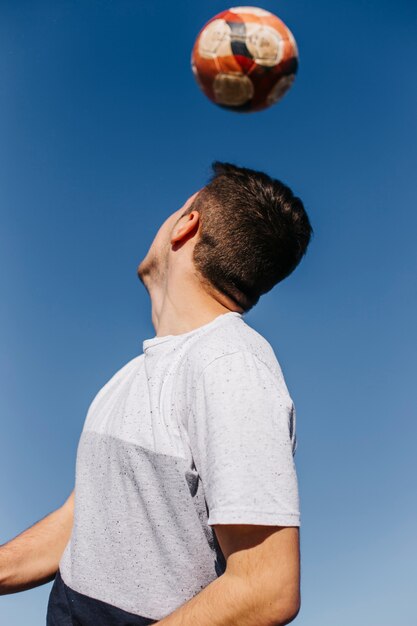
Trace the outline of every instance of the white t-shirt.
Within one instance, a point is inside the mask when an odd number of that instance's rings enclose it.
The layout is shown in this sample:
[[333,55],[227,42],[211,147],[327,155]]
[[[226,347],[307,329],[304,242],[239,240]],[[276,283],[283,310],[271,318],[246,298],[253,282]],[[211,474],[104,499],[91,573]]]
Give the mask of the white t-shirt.
[[294,457],[296,446],[295,409],[274,351],[268,341],[250,326],[239,312],[229,312],[187,333],[151,338],[143,341],[143,352],[120,369],[95,396],[88,410],[77,453],[74,522],[72,534],[60,563],[61,580],[71,589],[91,599],[148,619],[159,620],[171,613],[224,572],[226,563],[211,525],[233,523],[290,526],[300,526],[299,498]]

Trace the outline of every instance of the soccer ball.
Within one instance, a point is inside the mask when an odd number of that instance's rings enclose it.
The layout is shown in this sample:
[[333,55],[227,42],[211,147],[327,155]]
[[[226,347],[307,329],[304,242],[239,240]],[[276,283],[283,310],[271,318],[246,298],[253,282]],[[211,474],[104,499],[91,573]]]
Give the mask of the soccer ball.
[[216,15],[208,21],[199,33],[194,44],[191,57],[191,66],[195,79],[206,96],[220,107],[239,112],[250,112],[262,110],[278,102],[293,84],[298,66],[298,49],[293,35],[286,25],[275,15],[261,8],[246,6],[230,8]]

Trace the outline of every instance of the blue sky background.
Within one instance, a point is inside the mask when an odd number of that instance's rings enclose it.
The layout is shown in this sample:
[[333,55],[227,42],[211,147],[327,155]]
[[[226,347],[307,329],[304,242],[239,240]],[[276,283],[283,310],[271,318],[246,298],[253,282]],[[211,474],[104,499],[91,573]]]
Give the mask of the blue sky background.
[[[414,73],[417,61],[417,4],[411,0],[354,2],[264,1],[259,5],[278,14],[294,32],[300,51],[300,69],[293,88],[278,105],[257,114],[239,115],[215,107],[199,92],[190,70],[189,57],[196,33],[212,15],[230,6],[222,2],[111,0],[1,1],[0,6],[0,202],[1,341],[0,542],[6,541],[63,503],[73,486],[76,448],[89,402],[113,373],[142,350],[142,340],[153,336],[148,295],[135,273],[161,222],[207,181],[214,158],[263,170],[287,183],[303,199],[315,232],[308,254],[292,275],[263,298],[245,319],[272,343],[297,409],[297,464],[301,499],[302,609],[295,622],[300,626],[414,626],[417,622],[414,594],[416,583],[416,324],[417,306],[416,255],[417,89]],[[51,584],[0,599],[0,623],[10,626],[43,625]]]

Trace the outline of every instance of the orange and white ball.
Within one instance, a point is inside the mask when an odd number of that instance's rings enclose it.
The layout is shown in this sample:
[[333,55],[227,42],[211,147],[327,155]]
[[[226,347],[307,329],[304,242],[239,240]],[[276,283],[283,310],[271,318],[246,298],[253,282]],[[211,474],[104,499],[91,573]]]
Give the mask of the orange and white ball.
[[287,26],[276,15],[257,7],[243,6],[231,8],[216,15],[206,23],[197,36],[191,55],[191,67],[197,83],[208,98],[221,107],[240,112],[249,112],[262,110],[274,104],[283,97],[293,83],[298,67],[298,49],[293,35]]

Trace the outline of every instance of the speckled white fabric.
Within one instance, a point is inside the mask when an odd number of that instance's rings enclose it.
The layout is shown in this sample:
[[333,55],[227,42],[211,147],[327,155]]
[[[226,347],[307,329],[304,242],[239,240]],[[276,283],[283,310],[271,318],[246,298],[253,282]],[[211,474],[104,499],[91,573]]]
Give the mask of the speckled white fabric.
[[226,563],[211,525],[230,523],[300,526],[300,517],[297,478],[294,460],[296,446],[295,409],[274,351],[268,341],[247,324],[241,313],[229,312],[190,332],[143,340],[143,352],[123,366],[99,391],[89,407],[77,451],[74,522],[72,533],[60,563],[61,579],[73,590],[137,615],[159,620],[179,607],[224,572]]

